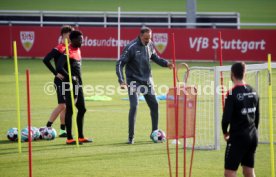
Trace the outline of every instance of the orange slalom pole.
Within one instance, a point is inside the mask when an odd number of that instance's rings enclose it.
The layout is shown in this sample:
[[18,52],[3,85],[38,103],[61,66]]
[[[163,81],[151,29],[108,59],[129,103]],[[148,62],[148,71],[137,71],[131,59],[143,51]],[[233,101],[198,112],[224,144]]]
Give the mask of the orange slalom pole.
[[[220,73],[221,88],[222,90],[222,109],[224,109],[225,101],[224,89],[223,85],[224,87],[224,81],[223,74],[221,71]],[[222,39],[221,30],[219,33],[219,43],[220,59],[220,66],[224,65],[223,64],[222,49]]]
[[29,177],[32,177],[32,143],[31,126],[31,110],[30,95],[31,97],[30,92],[30,72],[28,68],[26,71],[26,77],[27,93],[27,105],[28,121],[28,144],[29,160]]

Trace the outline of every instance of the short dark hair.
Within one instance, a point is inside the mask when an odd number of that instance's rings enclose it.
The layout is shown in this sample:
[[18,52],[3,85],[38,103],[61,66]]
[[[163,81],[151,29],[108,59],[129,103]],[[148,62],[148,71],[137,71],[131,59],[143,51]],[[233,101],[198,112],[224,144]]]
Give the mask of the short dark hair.
[[63,25],[61,28],[61,35],[66,34],[64,33],[68,33],[74,31],[74,28],[72,26],[68,25]]
[[140,34],[149,33],[153,31],[148,27],[142,27],[140,31]]
[[231,72],[236,79],[242,80],[245,72],[245,63],[243,62],[236,62],[238,63],[234,63],[231,68]]
[[70,40],[72,41],[72,40],[77,38],[82,35],[83,35],[81,31],[75,30],[76,31],[72,31],[69,36]]

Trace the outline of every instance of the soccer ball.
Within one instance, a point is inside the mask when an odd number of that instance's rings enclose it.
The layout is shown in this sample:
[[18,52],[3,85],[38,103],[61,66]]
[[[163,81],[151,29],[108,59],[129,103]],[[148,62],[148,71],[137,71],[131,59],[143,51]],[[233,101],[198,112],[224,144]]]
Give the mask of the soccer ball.
[[[25,128],[21,130],[21,141],[27,142],[28,140],[28,128]],[[32,140],[34,140],[32,127],[31,129],[31,134]]]
[[18,137],[18,129],[16,128],[10,128],[7,133],[7,138],[11,141],[17,141]]
[[55,139],[55,138],[57,135],[56,130],[54,128],[50,127],[41,127],[39,130],[41,134],[41,138],[47,140],[51,140]]
[[40,137],[38,138],[43,139],[43,137],[45,130],[47,127],[41,127],[39,128],[40,136]]
[[151,137],[152,141],[155,143],[162,143],[166,141],[166,135],[164,131],[160,130],[156,130],[152,132]]
[[35,140],[39,140],[40,138],[40,133],[39,129],[35,127],[31,127],[33,133],[32,138]]

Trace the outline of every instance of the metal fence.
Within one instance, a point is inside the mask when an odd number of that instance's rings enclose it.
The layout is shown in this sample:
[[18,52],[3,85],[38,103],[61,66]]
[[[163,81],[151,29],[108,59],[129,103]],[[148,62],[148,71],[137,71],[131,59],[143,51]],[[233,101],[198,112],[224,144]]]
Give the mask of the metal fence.
[[[30,11],[0,10],[0,24],[16,25],[20,24],[45,26],[46,25],[54,25],[67,24],[79,26],[101,26],[105,27],[116,26],[118,25],[118,12],[114,11],[104,12],[72,11]],[[120,20],[122,26],[141,26],[145,25],[148,26],[167,27],[167,28],[192,26],[199,27],[226,27],[239,28],[240,20],[240,14],[235,12],[197,12],[197,23],[186,23],[186,12],[120,12]]]
[[[120,25],[123,27],[130,27],[145,26],[156,27],[177,28],[175,27],[184,28],[188,27],[203,28],[234,28],[238,29],[241,27],[248,28],[252,27],[263,28],[276,28],[276,23],[240,23],[240,14],[236,12],[197,12],[196,23],[186,23],[186,12],[120,12]],[[114,11],[99,11],[95,12],[81,11],[44,11],[0,10],[0,25],[29,25],[50,26],[54,26],[63,24],[67,24],[77,26],[87,26],[110,27],[114,27],[118,25],[118,12]]]

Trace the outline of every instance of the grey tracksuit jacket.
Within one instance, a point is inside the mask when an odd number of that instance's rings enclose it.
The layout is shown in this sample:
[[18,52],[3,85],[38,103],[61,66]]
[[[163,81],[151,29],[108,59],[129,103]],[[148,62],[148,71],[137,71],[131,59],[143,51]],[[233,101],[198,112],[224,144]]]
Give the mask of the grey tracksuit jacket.
[[123,73],[123,68],[126,64],[126,76],[128,84],[131,81],[136,81],[144,83],[144,82],[148,82],[151,76],[151,71],[150,60],[154,61],[156,63],[161,66],[166,67],[167,67],[168,62],[164,59],[160,58],[157,54],[155,50],[152,42],[150,42],[147,46],[143,45],[139,37],[136,38],[136,39],[132,41],[125,47],[121,56],[116,65],[116,75],[117,73],[119,83],[125,82],[124,76]]

